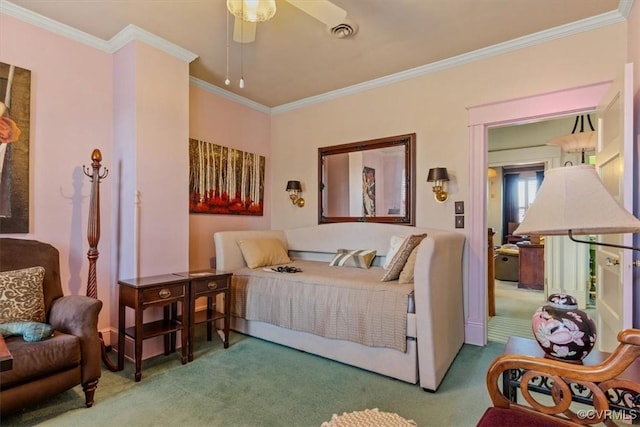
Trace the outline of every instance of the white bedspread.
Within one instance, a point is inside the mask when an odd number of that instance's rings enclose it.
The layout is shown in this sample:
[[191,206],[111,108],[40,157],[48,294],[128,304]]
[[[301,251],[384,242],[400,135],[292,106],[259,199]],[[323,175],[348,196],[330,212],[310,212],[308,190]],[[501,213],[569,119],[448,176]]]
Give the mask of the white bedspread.
[[368,270],[344,267],[332,267],[326,262],[296,260],[288,264],[302,269],[303,273],[283,273],[245,268],[234,272],[232,283],[232,315],[250,320],[262,321],[286,328],[311,333],[325,337],[353,341],[367,346],[392,348],[404,352],[406,348],[407,307],[409,294],[413,291],[413,284],[400,284],[396,281],[380,282],[385,271],[380,267],[373,267]]

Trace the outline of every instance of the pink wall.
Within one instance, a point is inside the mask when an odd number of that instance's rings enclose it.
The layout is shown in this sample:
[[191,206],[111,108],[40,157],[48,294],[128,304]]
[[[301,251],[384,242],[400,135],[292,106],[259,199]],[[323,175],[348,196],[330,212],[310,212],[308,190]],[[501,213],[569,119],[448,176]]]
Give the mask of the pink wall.
[[[65,293],[85,295],[89,263],[86,257],[88,246],[86,234],[90,191],[90,181],[83,175],[82,166],[91,164],[91,152],[95,147],[102,151],[104,167],[112,168],[112,122],[113,116],[111,56],[106,53],[0,14],[0,61],[16,65],[31,70],[31,139],[30,143],[31,171],[30,232],[25,235],[3,235],[3,237],[15,237],[42,240],[52,244],[60,250],[62,283]],[[110,287],[114,284],[110,275],[112,235],[110,228],[111,183],[114,177],[108,177],[101,186],[101,220],[103,228],[99,247],[100,257],[97,264],[98,292],[106,307],[100,314],[100,327],[109,326]]]
[[[216,94],[192,85],[190,89],[190,138],[196,139],[266,156],[265,196],[264,216],[250,216],[191,214],[189,222],[189,257],[191,270],[215,267],[215,251],[213,243],[213,233],[217,231],[245,229],[270,229],[271,193],[271,180],[270,119],[269,115],[231,101]],[[291,205],[285,190],[286,182],[276,183],[274,198],[280,203],[280,198],[276,197],[281,189],[282,203]]]
[[[124,180],[141,193],[141,207],[145,209],[140,232],[147,245],[126,247],[123,256],[129,262],[134,255],[140,257],[141,274],[181,271],[188,269],[187,150],[189,119],[189,79],[187,63],[141,43],[127,55],[127,46],[113,55],[0,13],[0,61],[31,70],[31,168],[30,233],[22,235],[6,234],[2,236],[42,240],[52,244],[60,250],[62,284],[65,294],[85,295],[88,272],[87,250],[87,230],[90,183],[81,166],[91,164],[91,150],[99,147],[103,156],[103,165],[111,171],[101,185],[101,235],[97,268],[98,295],[104,304],[100,316],[99,329],[114,333],[117,329],[117,280],[121,277],[117,258],[117,227],[123,225],[123,215],[113,215],[119,207],[120,185]],[[117,157],[131,162],[129,178],[118,175],[123,169]],[[116,109],[113,98],[127,93],[131,95]],[[117,124],[132,116],[134,120],[116,133]],[[130,224],[134,211],[130,209],[123,214]],[[131,229],[123,226],[123,234],[130,239]],[[184,201],[183,206],[173,202],[180,199]],[[131,191],[127,200],[134,204]],[[107,341],[114,334],[105,333]]]

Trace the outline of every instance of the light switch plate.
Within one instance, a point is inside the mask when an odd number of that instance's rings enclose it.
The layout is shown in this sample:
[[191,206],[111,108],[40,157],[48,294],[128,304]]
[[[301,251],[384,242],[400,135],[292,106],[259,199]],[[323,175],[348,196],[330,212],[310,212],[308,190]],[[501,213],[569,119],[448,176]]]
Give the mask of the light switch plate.
[[456,215],[455,218],[455,228],[464,228],[464,216],[462,215]]

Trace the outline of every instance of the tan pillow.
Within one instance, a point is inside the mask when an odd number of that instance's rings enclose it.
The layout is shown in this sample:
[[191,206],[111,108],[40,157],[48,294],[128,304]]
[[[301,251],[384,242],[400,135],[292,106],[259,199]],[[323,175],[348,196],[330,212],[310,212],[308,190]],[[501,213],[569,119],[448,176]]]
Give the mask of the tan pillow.
[[336,266],[353,267],[367,269],[370,267],[376,255],[376,250],[357,250],[339,249],[330,263],[330,266]]
[[409,257],[414,248],[418,246],[423,239],[427,236],[426,232],[425,234],[407,236],[394,256],[388,270],[385,273],[381,280],[382,281],[390,281],[397,280]]
[[418,249],[417,245],[412,251],[403,268],[399,276],[398,283],[403,284],[414,283],[414,277],[415,263],[417,255]]
[[0,272],[0,323],[22,321],[45,322],[45,312],[43,288],[43,280],[45,272],[44,267],[38,266],[25,269]]
[[245,239],[237,241],[245,261],[249,268],[254,268],[289,263],[291,260],[288,255],[286,246],[281,240],[274,238],[265,238],[261,239]]

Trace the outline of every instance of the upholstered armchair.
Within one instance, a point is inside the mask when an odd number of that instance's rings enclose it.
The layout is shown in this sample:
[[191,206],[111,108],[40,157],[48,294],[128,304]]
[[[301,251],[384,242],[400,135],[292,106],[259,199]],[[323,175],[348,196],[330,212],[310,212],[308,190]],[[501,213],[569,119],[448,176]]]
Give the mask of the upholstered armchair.
[[[539,357],[511,354],[500,356],[490,366],[486,378],[488,391],[494,406],[486,410],[477,427],[498,426],[502,427],[580,426],[598,424],[613,425],[625,418],[635,424],[640,417],[640,360],[640,329],[627,329],[618,334],[619,345],[609,356],[600,363],[592,365],[581,365]],[[517,393],[516,399],[508,398],[505,389],[512,386],[505,384],[503,376],[505,372],[518,380],[520,386],[508,393]],[[515,399],[524,401],[516,404]]]
[[[3,415],[17,411],[33,403],[46,399],[82,383],[86,406],[91,407],[94,401],[94,395],[101,372],[101,349],[97,328],[98,316],[102,306],[102,301],[84,296],[63,296],[61,284],[58,250],[49,244],[33,240],[6,238],[0,238],[0,272],[19,270],[36,266],[44,266],[44,277],[42,283],[44,298],[44,323],[53,326],[53,335],[38,342],[27,342],[20,336],[5,337],[6,344],[13,358],[13,368],[0,374],[0,410]],[[10,284],[0,282],[0,298],[11,298]]]

